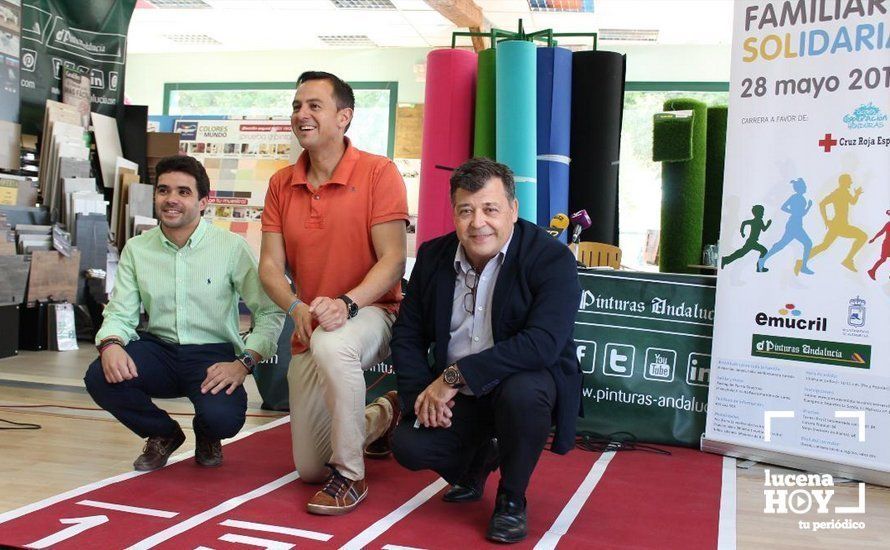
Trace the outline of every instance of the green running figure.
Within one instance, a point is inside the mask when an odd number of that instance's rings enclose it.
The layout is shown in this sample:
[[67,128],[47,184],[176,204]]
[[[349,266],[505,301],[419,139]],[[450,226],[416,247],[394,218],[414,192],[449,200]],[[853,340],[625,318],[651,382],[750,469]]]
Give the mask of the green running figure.
[[[767,249],[758,242],[760,235],[770,227],[773,220],[763,221],[764,209],[763,205],[754,205],[751,210],[754,218],[742,221],[739,231],[742,237],[745,237],[745,230],[746,226],[750,229],[745,242],[741,248],[729,255],[722,258],[721,263],[721,269],[732,262],[741,258],[748,253],[752,251],[758,251],[761,259],[767,253]],[[757,273],[766,270],[760,266],[758,261],[756,268]]]

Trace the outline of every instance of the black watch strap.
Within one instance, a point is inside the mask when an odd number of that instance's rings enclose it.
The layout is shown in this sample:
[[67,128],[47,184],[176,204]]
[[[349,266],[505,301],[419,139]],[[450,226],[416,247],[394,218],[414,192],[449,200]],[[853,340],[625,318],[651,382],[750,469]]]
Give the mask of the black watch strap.
[[253,374],[257,364],[252,355],[252,354],[245,350],[237,359],[244,365],[248,372],[248,374]]
[[346,304],[347,308],[347,319],[353,318],[357,315],[358,311],[358,306],[350,297],[344,294],[337,298],[341,300]]

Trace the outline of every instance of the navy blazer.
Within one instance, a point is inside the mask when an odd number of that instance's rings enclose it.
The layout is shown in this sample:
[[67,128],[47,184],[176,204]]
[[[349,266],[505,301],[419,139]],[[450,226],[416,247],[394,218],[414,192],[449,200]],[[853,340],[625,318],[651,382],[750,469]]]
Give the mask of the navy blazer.
[[[582,376],[573,338],[574,323],[581,294],[575,258],[567,247],[538,226],[520,219],[514,226],[513,236],[495,284],[491,315],[494,346],[461,359],[457,363],[468,386],[476,396],[487,394],[509,375],[522,371],[546,369],[552,374],[557,392],[554,419],[556,430],[551,450],[562,455],[574,446],[576,423],[580,411]],[[412,418],[415,399],[446,367],[455,280],[454,258],[459,243],[455,232],[423,243],[418,251],[417,258],[393,332],[391,348],[401,406],[408,419]]]

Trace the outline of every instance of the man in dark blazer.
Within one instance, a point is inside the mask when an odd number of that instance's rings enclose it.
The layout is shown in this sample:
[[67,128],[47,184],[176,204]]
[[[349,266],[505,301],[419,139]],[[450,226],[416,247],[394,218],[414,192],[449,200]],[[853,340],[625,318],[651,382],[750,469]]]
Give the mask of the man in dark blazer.
[[487,538],[500,542],[517,542],[527,537],[526,488],[553,425],[557,428],[550,450],[563,455],[573,447],[581,393],[581,374],[572,332],[580,295],[575,259],[567,247],[530,222],[519,220],[513,175],[507,166],[479,157],[460,166],[451,177],[451,200],[456,231],[421,245],[393,333],[391,347],[400,401],[405,416],[393,434],[393,454],[402,465],[413,470],[432,469],[453,485],[442,498],[450,503],[480,500],[488,473],[500,465],[501,477]]

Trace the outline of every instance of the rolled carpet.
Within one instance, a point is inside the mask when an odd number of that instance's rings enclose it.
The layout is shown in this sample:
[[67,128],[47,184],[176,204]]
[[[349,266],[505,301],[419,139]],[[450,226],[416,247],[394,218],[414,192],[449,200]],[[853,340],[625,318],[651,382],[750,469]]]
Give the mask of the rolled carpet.
[[506,40],[498,43],[496,47],[496,156],[498,161],[510,167],[514,172],[516,184],[516,195],[519,201],[519,217],[537,223],[537,173],[536,66],[537,62],[536,47],[532,42],[516,40]]
[[704,205],[702,235],[702,246],[717,244],[719,237],[721,219],[727,124],[727,106],[713,106],[707,108],[707,156],[706,160]]
[[581,233],[581,240],[618,245],[618,186],[621,126],[622,120],[626,59],[624,55],[613,52],[597,51],[586,51],[573,53],[572,94],[571,157],[569,189],[569,210],[573,212],[583,209],[587,211],[592,221],[592,226]]
[[701,263],[706,158],[707,108],[705,104],[693,99],[678,98],[665,101],[664,111],[693,111],[692,122],[692,157],[688,160],[662,163],[662,200],[659,267],[662,272],[684,273],[690,271],[689,265]]
[[[537,156],[537,196],[538,224],[547,228],[553,216],[559,213],[569,215],[568,206],[569,173],[571,129],[571,96],[572,52],[564,48],[537,48]],[[565,231],[560,237],[565,243],[566,237]]]
[[496,158],[495,122],[496,116],[496,48],[489,48],[478,52],[478,67],[475,112],[475,128],[473,150],[473,157],[486,157],[492,159]]
[[452,171],[472,156],[474,104],[476,89],[477,57],[474,52],[454,49],[433,50],[428,54],[420,174],[416,247],[424,242],[454,230],[451,214],[449,191],[449,181]]

